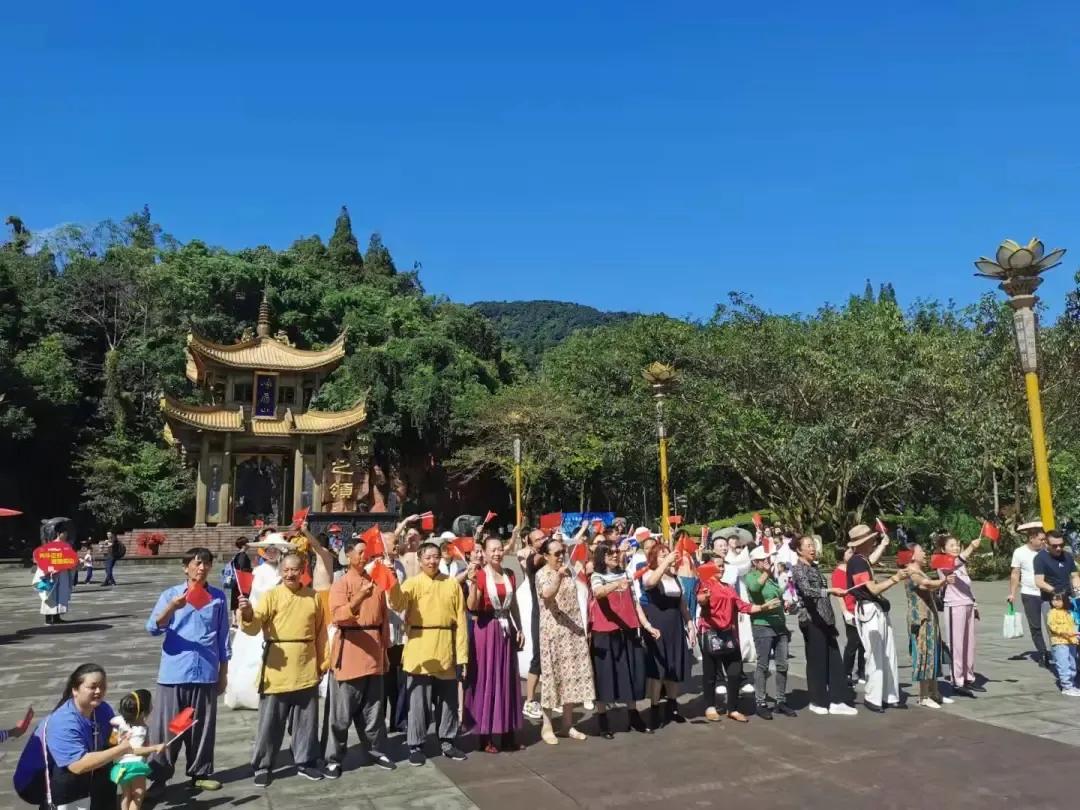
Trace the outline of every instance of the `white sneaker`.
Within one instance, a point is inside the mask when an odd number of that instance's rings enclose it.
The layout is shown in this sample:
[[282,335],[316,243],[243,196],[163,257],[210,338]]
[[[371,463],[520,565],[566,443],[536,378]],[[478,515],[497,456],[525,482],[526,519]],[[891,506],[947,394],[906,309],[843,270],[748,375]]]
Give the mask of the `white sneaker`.
[[[858,714],[856,708],[843,703],[831,703],[827,713],[831,715],[854,716]],[[811,706],[812,710],[815,707]]]
[[583,709],[588,712],[592,712],[594,708],[594,704],[593,701],[584,701],[583,704]]
[[1070,687],[1062,690],[1062,694],[1066,696],[1073,697],[1080,697],[1080,688],[1074,687]]
[[537,701],[532,701],[530,702],[526,702],[523,707],[523,714],[527,719],[540,720],[544,717],[540,706]]
[[942,696],[940,701],[942,705],[946,705],[955,703],[955,701],[952,697]]
[[720,695],[726,695],[727,693],[726,685],[721,684],[715,687],[715,694]]
[[930,698],[926,698],[918,700],[918,705],[926,708],[939,709],[941,708],[941,705],[934,700]]
[[821,715],[825,715],[829,714],[830,710],[822,706],[819,706],[811,703],[808,707],[809,711],[816,714]]
[[744,695],[751,695],[755,693],[754,686],[750,683],[746,683],[740,688],[740,693]]
[[857,684],[861,685],[865,685],[867,682],[866,678],[861,677],[857,679]]

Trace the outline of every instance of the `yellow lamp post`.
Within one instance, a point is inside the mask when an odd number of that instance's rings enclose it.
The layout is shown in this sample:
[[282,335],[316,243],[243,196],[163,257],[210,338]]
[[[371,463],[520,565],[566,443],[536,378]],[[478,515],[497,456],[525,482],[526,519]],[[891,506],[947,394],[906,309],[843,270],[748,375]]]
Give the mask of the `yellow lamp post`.
[[509,414],[509,420],[514,429],[513,450],[515,497],[515,511],[516,515],[515,526],[521,526],[522,522],[522,445],[520,435],[520,428],[525,418],[518,412],[514,411]]
[[1034,238],[1026,245],[1022,246],[1011,240],[1005,240],[999,247],[993,260],[983,257],[975,262],[979,275],[999,282],[999,286],[1009,296],[1008,302],[1013,311],[1013,317],[1022,369],[1024,371],[1041,519],[1045,530],[1052,530],[1055,525],[1038,376],[1037,340],[1037,317],[1034,309],[1037,298],[1034,292],[1042,282],[1041,273],[1059,264],[1066,250],[1058,249],[1046,254],[1043,242]]
[[642,371],[642,375],[653,391],[656,403],[660,474],[661,506],[661,530],[665,541],[670,543],[671,534],[667,454],[667,438],[664,417],[664,407],[665,397],[677,383],[677,376],[673,367],[659,362],[654,362]]

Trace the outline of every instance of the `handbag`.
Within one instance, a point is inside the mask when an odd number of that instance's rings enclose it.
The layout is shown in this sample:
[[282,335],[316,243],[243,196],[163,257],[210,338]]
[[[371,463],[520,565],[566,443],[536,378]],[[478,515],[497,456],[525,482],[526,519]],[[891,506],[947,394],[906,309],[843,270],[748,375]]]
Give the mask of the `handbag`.
[[738,648],[738,646],[733,629],[720,630],[710,629],[705,633],[704,639],[706,651],[714,655],[732,651]]

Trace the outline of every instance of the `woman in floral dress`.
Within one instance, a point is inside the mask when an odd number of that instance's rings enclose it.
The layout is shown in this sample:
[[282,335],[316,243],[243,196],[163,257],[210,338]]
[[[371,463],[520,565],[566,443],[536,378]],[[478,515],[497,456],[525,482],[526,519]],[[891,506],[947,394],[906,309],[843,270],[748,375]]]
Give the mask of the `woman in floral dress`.
[[540,605],[540,631],[539,635],[541,704],[543,712],[543,726],[541,736],[545,743],[553,745],[559,743],[552,725],[552,712],[561,709],[563,722],[560,736],[585,741],[586,735],[573,727],[573,705],[594,701],[595,694],[590,654],[574,575],[566,563],[565,547],[559,539],[549,539],[539,548],[547,563],[536,575],[536,584]]
[[938,579],[931,578],[924,571],[926,552],[920,544],[911,544],[912,560],[908,567],[910,576],[906,583],[909,603],[909,623],[911,640],[912,682],[919,685],[918,705],[927,708],[941,708],[942,704],[953,703],[952,699],[941,695],[938,681],[941,675],[941,644],[939,614],[934,598],[935,592],[955,582],[955,575],[951,574]]

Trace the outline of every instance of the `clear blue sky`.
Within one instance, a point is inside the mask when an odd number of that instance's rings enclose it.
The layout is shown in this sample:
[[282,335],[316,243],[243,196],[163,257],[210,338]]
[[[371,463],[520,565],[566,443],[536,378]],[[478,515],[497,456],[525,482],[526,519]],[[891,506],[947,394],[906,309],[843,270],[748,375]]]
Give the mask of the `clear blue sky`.
[[921,296],[972,302],[990,283],[973,278],[972,260],[1004,239],[1036,236],[1073,250],[1042,288],[1055,312],[1080,262],[1079,10],[1073,3],[864,3],[585,2],[563,3],[219,3],[18,3],[4,10],[0,42],[0,214],[17,213],[36,231],[60,223],[119,218],[147,202],[166,232],[233,248],[265,243],[279,248],[311,232],[328,237],[339,205],[348,204],[359,237],[378,229],[402,268],[421,260],[426,288],[457,300],[555,298],[610,308],[705,316],[732,288],[746,291],[773,311],[806,311],[862,290],[865,278],[893,281],[904,303]]

